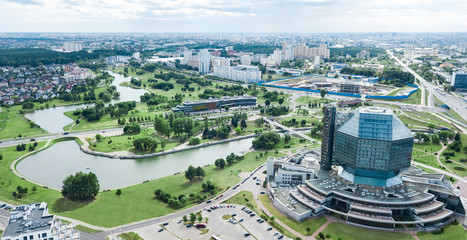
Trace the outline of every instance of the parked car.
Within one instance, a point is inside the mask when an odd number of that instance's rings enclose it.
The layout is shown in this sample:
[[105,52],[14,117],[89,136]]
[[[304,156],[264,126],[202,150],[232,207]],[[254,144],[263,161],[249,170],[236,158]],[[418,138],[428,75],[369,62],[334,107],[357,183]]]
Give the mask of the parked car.
[[162,228],[157,231],[160,232],[164,231],[164,228]]
[[245,232],[244,237],[247,237],[251,235],[250,233],[246,233]]

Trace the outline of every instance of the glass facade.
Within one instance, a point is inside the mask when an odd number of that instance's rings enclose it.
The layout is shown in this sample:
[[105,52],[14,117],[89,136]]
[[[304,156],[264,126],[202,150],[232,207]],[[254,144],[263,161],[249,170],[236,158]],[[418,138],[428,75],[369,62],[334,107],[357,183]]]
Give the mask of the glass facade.
[[401,170],[410,166],[413,143],[413,138],[411,133],[399,119],[388,110],[377,108],[372,108],[366,109],[364,108],[359,110],[340,126],[336,132],[333,153],[333,164],[342,166],[348,172],[354,174],[356,183],[384,186],[385,179],[395,177]]

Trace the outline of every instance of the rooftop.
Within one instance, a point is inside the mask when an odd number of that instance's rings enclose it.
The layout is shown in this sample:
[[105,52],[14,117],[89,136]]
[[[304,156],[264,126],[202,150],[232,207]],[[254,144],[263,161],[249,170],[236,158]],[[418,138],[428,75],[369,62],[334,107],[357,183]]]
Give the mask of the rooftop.
[[[424,202],[434,198],[435,196],[428,191],[432,190],[452,195],[458,195],[444,185],[431,184],[423,181],[414,182],[410,181],[403,181],[403,183],[392,187],[387,188],[365,185],[356,185],[336,175],[331,171],[321,170],[317,172],[318,179],[314,179],[306,181],[306,185],[316,190],[322,194],[328,195],[332,193],[345,197],[357,200],[375,203],[376,204],[395,204]],[[418,177],[423,179],[423,176]]]
[[393,141],[405,139],[413,137],[410,130],[394,115],[392,111],[386,108],[370,107],[363,108],[360,108],[346,121],[339,127],[338,131],[357,138],[361,138],[379,140]]
[[47,203],[43,202],[43,203],[32,204],[19,206],[13,209],[10,214],[10,220],[8,225],[3,234],[3,236],[18,236],[26,232],[39,231],[43,231],[51,229],[54,220],[54,216],[49,214],[47,207]]

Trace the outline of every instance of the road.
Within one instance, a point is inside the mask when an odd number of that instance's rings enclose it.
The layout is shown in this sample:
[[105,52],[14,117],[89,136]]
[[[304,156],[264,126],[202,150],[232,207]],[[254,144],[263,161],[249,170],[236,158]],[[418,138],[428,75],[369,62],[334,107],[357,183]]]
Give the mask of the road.
[[[408,65],[402,62],[399,58],[395,57],[391,51],[387,50],[387,52],[391,58],[395,59],[398,63],[410,73],[415,76],[416,79],[420,81],[421,87],[425,88],[429,91],[428,106],[433,107],[434,103],[433,104],[433,99],[429,99],[435,96],[442,101],[457,113],[465,119],[467,119],[467,102],[459,97],[448,94],[443,91],[437,86],[434,85],[423,78],[409,67]],[[422,102],[424,102],[424,96],[422,96]]]
[[271,120],[267,118],[264,118],[264,120],[270,124],[275,126],[279,128],[287,131],[291,134],[296,135],[311,142],[318,142],[318,141],[306,135],[301,132],[296,131],[292,128],[287,127],[281,124]]
[[[180,219],[184,216],[195,212],[202,211],[205,207],[219,204],[229,198],[233,196],[239,191],[238,189],[234,190],[233,188],[229,188],[229,189],[222,193],[217,196],[222,196],[217,199],[213,198],[209,204],[204,203],[204,202],[195,206],[188,208],[175,213],[148,220],[146,220],[114,228],[110,229],[106,232],[108,235],[117,233],[128,232],[141,228],[159,224],[176,218]],[[265,163],[257,168],[253,173],[256,173],[257,170],[263,171],[265,168]],[[238,183],[241,185],[243,183]]]

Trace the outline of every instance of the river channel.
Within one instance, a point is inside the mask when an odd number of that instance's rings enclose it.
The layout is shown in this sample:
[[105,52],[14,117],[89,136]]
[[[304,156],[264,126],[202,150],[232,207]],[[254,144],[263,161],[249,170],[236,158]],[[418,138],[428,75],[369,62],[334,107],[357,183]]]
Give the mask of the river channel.
[[73,174],[79,171],[95,173],[98,177],[101,189],[113,189],[141,183],[146,180],[161,178],[179,172],[184,172],[191,165],[196,167],[214,163],[216,159],[225,157],[232,152],[238,154],[249,149],[252,145],[253,138],[246,139],[199,148],[156,157],[141,159],[114,159],[86,154],[80,150],[78,144],[74,141],[59,142],[48,148],[42,151],[27,157],[18,163],[16,168],[20,173],[37,182],[56,188],[61,189],[62,183],[66,176]]
[[[83,104],[77,105],[63,106],[41,110],[37,110],[31,113],[24,114],[26,115],[24,116],[37,124],[42,128],[48,132],[53,133],[59,133],[64,131],[63,128],[67,125],[73,123],[73,120],[65,115],[63,114],[66,112],[75,110],[79,108],[83,108],[87,106],[92,106],[92,104]],[[115,103],[125,101],[140,101],[140,96],[147,92],[146,90],[142,89],[132,89],[134,88],[120,86],[120,83],[127,81],[130,81],[131,77],[125,77],[122,75],[111,72],[108,72],[115,78],[111,85],[116,86],[117,90],[120,94],[120,98],[117,100],[113,100],[112,103]]]

